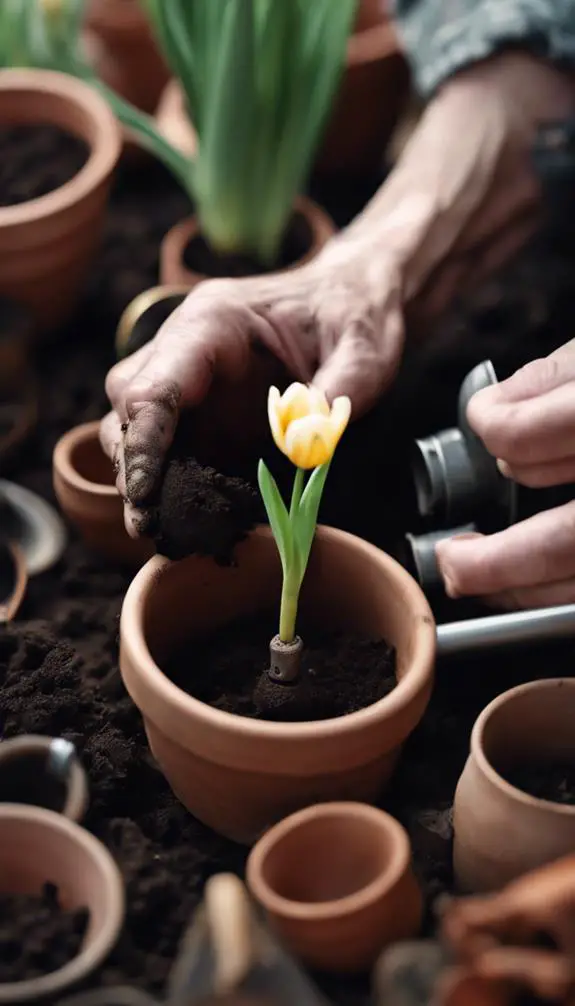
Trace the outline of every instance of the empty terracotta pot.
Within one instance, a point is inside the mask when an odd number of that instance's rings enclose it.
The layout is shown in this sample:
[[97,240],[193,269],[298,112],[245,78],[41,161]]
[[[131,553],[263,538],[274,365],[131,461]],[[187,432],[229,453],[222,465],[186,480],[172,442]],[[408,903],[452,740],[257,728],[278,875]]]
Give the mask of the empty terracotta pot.
[[357,631],[373,639],[383,638],[396,648],[398,685],[385,698],[347,716],[312,722],[273,722],[246,718],[213,708],[181,690],[161,671],[168,657],[187,639],[209,634],[228,622],[280,605],[281,569],[276,547],[268,527],[260,527],[236,548],[237,565],[226,567],[196,555],[174,564],[157,555],[136,575],[125,597],[121,618],[120,668],[128,692],[142,713],[151,749],[178,798],[203,822],[236,841],[252,843],[271,825],[293,811],[320,801],[351,799],[372,801],[391,777],[403,743],[423,715],[431,693],[435,647],[435,624],[428,604],[419,586],[397,562],[364,540],[332,528],[319,527],[300,599],[301,615],[316,624]]
[[112,464],[101,448],[99,437],[99,422],[95,421],[73,428],[58,441],[53,454],[53,479],[55,492],[61,507],[68,518],[78,529],[89,546],[101,554],[117,561],[140,565],[154,552],[151,543],[142,539],[131,539],[125,528],[123,514],[123,502],[115,486],[115,476]]
[[87,976],[105,959],[117,940],[123,921],[125,909],[122,879],[113,859],[102,844],[85,830],[62,816],[46,809],[15,804],[0,804],[0,891],[4,894],[40,895],[47,882],[57,887],[60,902],[65,910],[88,908],[90,916],[83,944],[78,955],[59,970],[21,982],[0,984],[0,1003],[13,1004],[35,1001],[43,996],[56,995]]
[[0,803],[17,803],[43,807],[61,814],[71,820],[81,821],[87,807],[88,791],[86,775],[72,744],[64,739],[33,735],[24,735],[0,742]]
[[286,947],[311,967],[338,972],[367,970],[387,944],[414,936],[419,930],[422,914],[422,898],[411,867],[411,850],[407,834],[401,825],[385,812],[362,803],[342,802],[311,806],[281,821],[259,840],[248,858],[246,877],[249,889],[264,909],[273,928]]
[[457,885],[462,891],[481,892],[498,889],[522,874],[573,851],[575,847],[575,807],[534,797],[513,786],[502,776],[524,764],[545,766],[560,762],[575,765],[575,679],[548,679],[521,685],[500,695],[483,710],[473,727],[470,754],[456,790],[454,809],[454,868]]
[[[186,285],[190,289],[209,277],[188,267],[184,259],[187,248],[195,238],[200,236],[200,227],[196,218],[192,217],[184,220],[170,229],[163,239],[160,249],[160,280],[162,284],[176,286]],[[316,204],[306,197],[298,197],[295,204],[295,212],[307,234],[308,249],[304,255],[295,261],[289,268],[303,265],[313,259],[335,232],[336,228],[330,217]]]
[[0,542],[0,625],[15,618],[22,603],[26,592],[28,581],[28,573],[24,554],[19,546],[13,542]]
[[24,305],[31,311],[37,332],[46,333],[63,323],[72,311],[80,294],[92,258],[99,243],[112,172],[118,159],[121,142],[119,126],[106,101],[88,84],[67,75],[42,70],[4,69],[0,71],[0,127],[43,123],[56,126],[82,139],[89,146],[89,155],[85,164],[71,180],[43,196],[20,204],[0,207],[0,294]]
[[100,78],[119,95],[143,111],[151,114],[155,112],[161,95],[169,79],[169,73],[165,62],[155,42],[146,16],[139,0],[89,0],[87,12],[86,25],[91,37],[89,47],[91,61]]
[[389,13],[389,0],[362,0],[358,10],[356,27],[348,42],[346,66],[316,164],[319,171],[361,176],[376,171],[382,167],[385,150],[409,97],[409,70]]

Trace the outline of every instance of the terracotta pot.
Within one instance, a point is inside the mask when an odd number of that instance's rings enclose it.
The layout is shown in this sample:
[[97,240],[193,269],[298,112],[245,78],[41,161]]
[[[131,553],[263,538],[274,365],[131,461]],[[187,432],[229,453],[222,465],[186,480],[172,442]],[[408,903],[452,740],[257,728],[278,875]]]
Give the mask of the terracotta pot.
[[[190,241],[200,233],[199,223],[194,216],[179,223],[168,232],[162,242],[160,250],[160,282],[166,285],[177,286],[186,285],[190,289],[209,277],[188,269],[183,260],[185,250]],[[330,217],[317,204],[305,197],[298,197],[295,203],[295,212],[303,216],[309,228],[310,236],[310,246],[305,255],[296,261],[289,268],[300,266],[314,258],[335,232],[336,228]]]
[[24,555],[20,547],[14,542],[0,543],[0,625],[15,618],[22,603],[26,592],[28,581],[28,572]]
[[248,858],[246,877],[249,889],[266,913],[270,923],[284,945],[311,967],[338,972],[361,971],[371,966],[383,948],[393,942],[417,935],[421,923],[422,898],[411,867],[411,851],[408,837],[402,826],[385,812],[361,803],[343,802],[311,806],[281,821],[259,840]]
[[482,892],[498,889],[522,874],[570,852],[575,848],[575,807],[535,798],[514,787],[499,774],[525,761],[547,763],[559,760],[575,763],[575,679],[549,679],[524,684],[500,695],[482,711],[472,730],[470,754],[456,790],[454,809],[454,869],[458,887],[463,891]]
[[100,78],[118,94],[141,110],[150,114],[154,113],[169,78],[169,72],[152,35],[147,18],[138,0],[90,0],[87,11],[86,24],[91,35],[89,51],[92,63]]
[[137,574],[126,595],[122,610],[120,668],[127,690],[143,715],[151,749],[177,796],[199,819],[230,838],[246,843],[253,842],[264,830],[289,813],[316,802],[342,799],[373,800],[391,777],[403,743],[419,721],[427,705],[432,687],[436,627],[428,604],[418,585],[400,565],[375,547],[350,534],[324,527],[318,530],[301,597],[301,611],[318,625],[345,627],[373,638],[385,638],[397,651],[398,684],[390,694],[366,708],[343,717],[308,723],[276,723],[241,717],[210,707],[181,690],[162,673],[161,666],[184,640],[216,631],[218,626],[279,604],[282,573],[275,544],[268,527],[259,527],[237,548],[237,566],[223,567],[208,559],[195,556],[174,564],[157,555]]
[[86,775],[71,743],[62,739],[35,735],[24,735],[0,742],[0,804],[7,802],[37,805],[59,813],[71,820],[80,821],[84,816],[88,799],[88,791]]
[[390,20],[388,0],[363,0],[359,8],[356,28],[348,43],[346,68],[316,163],[319,172],[364,175],[377,171],[382,166],[385,150],[409,97],[409,71],[396,33]]
[[45,123],[65,129],[87,142],[91,152],[83,168],[67,183],[46,195],[19,205],[0,207],[0,294],[23,304],[31,309],[38,331],[47,332],[62,324],[74,308],[99,241],[112,173],[120,152],[120,130],[105,100],[89,85],[67,75],[37,70],[8,69],[0,71],[0,126]]
[[25,1002],[34,1002],[42,996],[56,995],[87,976],[105,959],[117,940],[123,921],[125,909],[122,879],[116,865],[103,845],[78,825],[49,810],[17,804],[2,804],[0,808],[0,891],[4,894],[41,894],[44,884],[51,883],[57,887],[63,907],[69,910],[89,908],[90,918],[83,944],[77,956],[57,971],[21,982],[0,984],[0,1003],[13,1004]]
[[101,448],[99,437],[99,420],[78,426],[69,431],[56,444],[53,457],[53,480],[55,493],[62,509],[72,524],[76,526],[87,544],[101,554],[116,561],[139,565],[153,553],[153,546],[148,540],[132,539],[125,529],[123,513],[123,502],[115,486],[115,475],[112,464]]

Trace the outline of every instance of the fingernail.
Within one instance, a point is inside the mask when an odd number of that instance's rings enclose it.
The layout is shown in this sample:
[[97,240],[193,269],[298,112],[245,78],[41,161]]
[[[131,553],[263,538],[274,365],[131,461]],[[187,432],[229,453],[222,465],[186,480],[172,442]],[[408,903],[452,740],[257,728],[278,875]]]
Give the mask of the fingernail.
[[502,475],[506,478],[511,479],[512,475],[511,470],[509,466],[505,461],[501,459],[497,459],[496,463],[499,470]]
[[142,466],[129,469],[126,473],[127,496],[132,503],[140,503],[148,498],[152,490],[152,479],[147,471]]

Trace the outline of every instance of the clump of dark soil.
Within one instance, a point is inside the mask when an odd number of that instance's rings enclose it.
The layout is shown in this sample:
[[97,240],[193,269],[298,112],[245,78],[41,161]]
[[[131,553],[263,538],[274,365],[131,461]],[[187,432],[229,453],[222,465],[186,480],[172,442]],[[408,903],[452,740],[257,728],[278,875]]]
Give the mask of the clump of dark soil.
[[567,762],[554,762],[545,765],[540,762],[525,762],[504,773],[504,778],[512,785],[533,797],[565,805],[575,805],[575,764]]
[[6,207],[20,204],[44,196],[70,181],[86,163],[90,150],[83,140],[55,126],[49,125],[0,126],[0,206]]
[[265,263],[250,255],[215,253],[203,236],[198,235],[189,242],[184,252],[184,263],[189,270],[211,278],[239,278],[266,273],[290,267],[310,250],[312,235],[308,220],[300,213],[295,213],[290,222],[280,247],[276,260],[272,263]]
[[63,967],[78,954],[87,928],[89,913],[85,908],[72,911],[65,911],[59,903],[57,890],[52,884],[46,884],[41,896],[19,895],[0,895],[0,983],[11,983],[42,976]]
[[240,478],[226,476],[209,467],[202,466],[192,457],[169,457],[159,494],[159,501],[153,525],[153,535],[158,552],[172,559],[180,559],[192,554],[209,555],[223,563],[231,562],[234,547],[245,537],[261,517],[261,503],[254,489]]
[[200,700],[220,710],[252,718],[280,721],[321,720],[345,715],[366,707],[388,694],[396,685],[394,652],[384,641],[372,641],[350,633],[305,631],[304,674],[301,681],[293,685],[271,682],[265,672],[269,665],[269,642],[276,630],[272,618],[260,616],[224,627],[208,639],[187,645],[176,652],[164,670],[174,682]]

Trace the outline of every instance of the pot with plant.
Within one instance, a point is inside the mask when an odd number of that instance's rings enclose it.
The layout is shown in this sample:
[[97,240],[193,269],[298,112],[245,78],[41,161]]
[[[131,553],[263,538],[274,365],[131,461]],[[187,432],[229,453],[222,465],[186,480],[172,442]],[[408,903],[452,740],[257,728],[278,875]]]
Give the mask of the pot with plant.
[[431,611],[418,585],[398,563],[370,544],[340,530],[316,526],[321,497],[332,456],[350,416],[349,399],[336,399],[330,409],[322,393],[297,383],[282,395],[272,387],[269,397],[269,422],[276,443],[296,467],[291,503],[287,508],[267,466],[260,462],[259,483],[272,527],[257,526],[236,548],[234,564],[226,566],[196,554],[175,563],[157,555],[138,573],[127,593],[122,610],[120,668],[127,690],[142,713],[151,749],[176,794],[198,818],[234,840],[250,843],[278,819],[306,805],[326,800],[373,800],[391,776],[403,743],[423,714],[431,692],[436,632]]
[[67,69],[65,55],[77,31],[77,3],[68,4],[58,19],[52,17],[48,6],[17,0],[0,6],[0,128],[0,295],[26,306],[31,311],[35,331],[48,332],[63,323],[70,314],[78,298],[99,240],[112,174],[120,152],[120,131],[107,102],[86,83],[54,70]]

